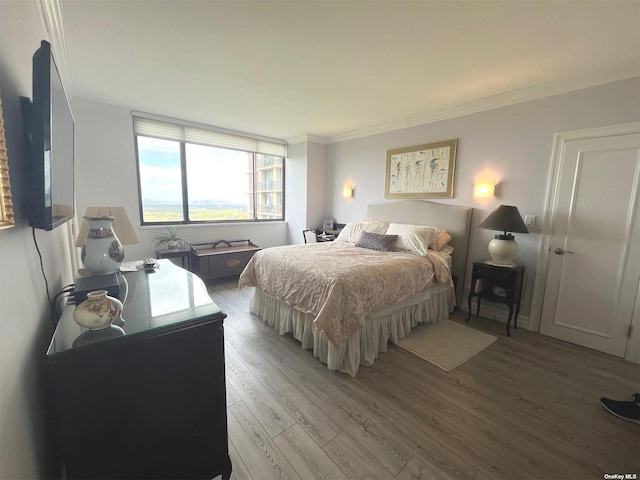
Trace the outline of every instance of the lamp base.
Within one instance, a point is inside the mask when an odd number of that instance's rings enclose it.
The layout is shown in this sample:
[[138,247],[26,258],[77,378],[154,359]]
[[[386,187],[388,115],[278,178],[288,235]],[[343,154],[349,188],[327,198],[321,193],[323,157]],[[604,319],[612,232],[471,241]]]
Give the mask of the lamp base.
[[519,248],[517,243],[512,235],[497,235],[489,244],[488,248],[491,259],[493,265],[500,266],[514,266],[513,260],[516,256]]
[[117,273],[124,260],[124,255],[123,246],[112,227],[114,217],[106,215],[101,217],[91,217],[87,216],[83,217],[88,222],[88,231],[86,240],[82,246],[81,255],[81,259],[85,267],[95,275],[104,275]]

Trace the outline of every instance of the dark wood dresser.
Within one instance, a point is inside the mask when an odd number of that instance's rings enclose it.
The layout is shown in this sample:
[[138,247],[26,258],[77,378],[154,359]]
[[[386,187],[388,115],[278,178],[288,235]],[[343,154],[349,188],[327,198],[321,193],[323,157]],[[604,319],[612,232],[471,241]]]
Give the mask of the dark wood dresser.
[[203,282],[195,275],[165,260],[158,260],[159,268],[149,272],[141,271],[120,275],[124,322],[121,327],[113,326],[101,331],[90,331],[77,325],[72,318],[73,304],[65,308],[47,353],[47,361],[67,479],[210,479],[218,475],[229,480],[232,468],[229,455],[227,434],[223,320],[226,316],[210,298]]

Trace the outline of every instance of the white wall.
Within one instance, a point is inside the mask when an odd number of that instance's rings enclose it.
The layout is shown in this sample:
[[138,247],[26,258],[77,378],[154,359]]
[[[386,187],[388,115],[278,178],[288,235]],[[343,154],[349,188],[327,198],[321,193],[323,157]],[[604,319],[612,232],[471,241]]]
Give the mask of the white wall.
[[299,244],[304,242],[302,231],[307,228],[315,228],[320,226],[324,217],[325,173],[325,145],[306,141],[289,145],[286,165],[285,208],[288,233],[287,244]]
[[308,171],[306,197],[307,195],[307,227],[314,228],[321,227],[326,214],[325,209],[326,177],[326,146],[315,142],[307,142],[307,167]]
[[[384,185],[386,166],[386,150],[457,138],[458,148],[455,178],[455,195],[453,199],[435,200],[443,203],[474,207],[466,279],[467,288],[470,281],[470,265],[473,260],[488,258],[487,246],[495,232],[479,229],[478,224],[499,204],[516,205],[523,216],[529,214],[537,216],[537,223],[529,235],[516,235],[520,248],[518,262],[527,266],[528,280],[521,314],[525,321],[529,313],[551,157],[554,134],[558,132],[638,121],[640,117],[640,78],[628,80],[480,113],[333,144],[327,147],[326,211],[341,222],[358,221],[366,216],[366,204],[389,201],[384,198]],[[495,199],[476,200],[472,197],[474,180],[492,176],[499,182]],[[342,198],[342,185],[351,180],[355,186],[355,197],[349,201]]]
[[[60,466],[56,459],[52,422],[50,394],[45,387],[45,354],[53,330],[43,276],[28,220],[24,201],[27,157],[25,152],[19,96],[32,97],[32,57],[45,35],[34,1],[0,1],[0,91],[2,98],[10,169],[16,217],[16,227],[0,231],[0,479],[13,479],[55,478],[60,473]],[[66,225],[49,232],[39,230],[35,232],[51,297],[73,280],[69,251],[69,237]]]
[[302,231],[307,227],[307,199],[306,195],[307,181],[307,142],[289,145],[287,154],[288,156],[285,166],[285,216],[287,223],[287,244],[302,243]]

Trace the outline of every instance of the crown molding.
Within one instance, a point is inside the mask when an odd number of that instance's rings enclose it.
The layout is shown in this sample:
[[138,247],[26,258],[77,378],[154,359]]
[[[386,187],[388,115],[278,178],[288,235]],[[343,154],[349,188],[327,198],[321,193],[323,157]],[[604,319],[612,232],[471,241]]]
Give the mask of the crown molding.
[[66,94],[69,99],[73,98],[73,83],[69,63],[67,45],[61,0],[34,0],[41,18],[42,22],[53,52],[56,64],[64,86]]
[[288,145],[292,145],[300,143],[311,142],[322,144],[329,144],[331,143],[327,137],[311,134],[301,134],[285,139]]
[[636,77],[640,78],[640,71],[637,64],[632,63],[583,75],[571,77],[482,99],[472,102],[435,111],[421,116],[404,119],[341,135],[327,137],[327,143],[331,144],[420,125],[481,112],[574,91]]
[[[388,132],[481,112],[596,86],[640,76],[640,71],[636,62],[606,69],[517,90],[456,106],[446,108],[423,115],[399,120],[335,136],[323,136],[312,134],[301,134],[285,139],[289,145],[307,142],[312,142],[326,145]],[[69,100],[75,96],[70,68],[61,0],[34,0],[53,51],[62,81]]]

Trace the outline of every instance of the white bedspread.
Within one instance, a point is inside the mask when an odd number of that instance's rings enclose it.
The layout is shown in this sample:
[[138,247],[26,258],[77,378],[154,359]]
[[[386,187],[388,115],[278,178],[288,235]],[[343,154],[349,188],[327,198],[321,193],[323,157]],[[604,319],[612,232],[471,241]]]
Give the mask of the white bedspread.
[[354,332],[365,326],[365,316],[401,302],[435,284],[452,285],[451,275],[446,260],[434,253],[424,257],[412,253],[398,252],[382,252],[356,247],[350,242],[323,242],[321,243],[268,248],[257,252],[240,276],[239,287],[254,286],[264,293],[289,305],[302,312],[312,314],[315,318],[315,327],[326,335],[330,342],[337,346],[342,346]]

